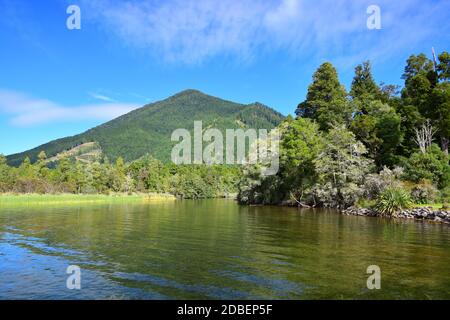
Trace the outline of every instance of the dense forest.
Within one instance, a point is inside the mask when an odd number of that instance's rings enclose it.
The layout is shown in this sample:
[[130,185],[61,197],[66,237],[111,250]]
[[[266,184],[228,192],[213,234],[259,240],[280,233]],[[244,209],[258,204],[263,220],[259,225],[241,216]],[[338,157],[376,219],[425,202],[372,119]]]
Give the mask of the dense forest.
[[[284,118],[281,114],[270,108],[259,103],[254,103],[246,105],[217,98],[195,90],[185,90],[166,99],[149,104],[80,134],[56,140],[18,154],[8,155],[7,160],[9,165],[19,166],[28,156],[32,163],[36,162],[40,153],[44,151],[48,157],[52,158],[64,152],[75,149],[93,142],[99,151],[113,161],[121,157],[128,163],[148,154],[157,159],[168,163],[171,159],[171,151],[176,142],[171,141],[171,133],[180,128],[187,129],[193,134],[194,121],[202,120],[204,128],[213,127],[225,132],[224,129],[243,129],[248,128],[269,130],[277,126]],[[91,152],[87,152],[89,157]]]
[[[77,193],[82,194],[120,192],[158,192],[171,193],[184,198],[205,198],[225,196],[238,193],[238,200],[244,204],[280,204],[321,207],[346,208],[356,204],[362,206],[379,206],[380,211],[387,211],[396,206],[406,206],[413,203],[448,203],[450,198],[450,170],[448,152],[450,132],[450,53],[442,52],[435,61],[422,54],[409,56],[403,76],[405,83],[403,89],[393,85],[377,84],[373,77],[370,62],[365,62],[355,68],[355,73],[349,93],[340,82],[337,71],[331,63],[324,63],[315,72],[305,100],[297,106],[296,117],[288,116],[277,128],[281,132],[280,157],[280,169],[275,176],[262,176],[261,165],[235,166],[177,165],[162,162],[148,155],[127,163],[120,155],[111,163],[106,155],[101,155],[94,161],[81,161],[68,157],[60,157],[55,165],[50,166],[45,152],[41,151],[34,161],[27,157],[18,167],[9,166],[5,157],[0,155],[0,192],[23,193]],[[266,107],[255,105],[267,116],[259,126],[276,121]],[[253,109],[243,110],[237,105],[232,117],[238,112],[246,119],[252,119]],[[180,97],[186,99],[199,92],[190,92]],[[211,100],[202,95],[202,99]]]
[[237,192],[237,187],[242,168],[234,166],[180,165],[164,164],[148,155],[127,164],[120,156],[113,164],[105,157],[93,162],[76,161],[69,158],[60,159],[54,168],[48,168],[45,152],[41,152],[38,161],[32,164],[28,157],[18,168],[8,166],[4,156],[0,156],[0,192],[21,193],[38,193],[43,194],[56,193],[95,194],[124,193],[145,193],[149,192],[170,193],[182,198],[192,199],[222,197],[228,197]]
[[450,171],[448,153],[450,130],[450,54],[443,51],[434,62],[423,54],[409,56],[403,76],[405,84],[403,89],[392,85],[377,85],[372,75],[370,62],[365,62],[355,68],[355,73],[350,92],[346,92],[345,88],[339,81],[336,69],[329,63],[322,64],[314,74],[312,83],[309,87],[306,100],[298,105],[296,112],[297,118],[288,117],[280,126],[282,136],[280,156],[280,170],[276,176],[262,177],[256,165],[245,169],[245,178],[240,183],[239,202],[250,204],[277,204],[284,203],[302,206],[314,206],[346,208],[355,204],[379,206],[380,211],[390,211],[392,206],[406,206],[413,203],[449,202],[450,192]]

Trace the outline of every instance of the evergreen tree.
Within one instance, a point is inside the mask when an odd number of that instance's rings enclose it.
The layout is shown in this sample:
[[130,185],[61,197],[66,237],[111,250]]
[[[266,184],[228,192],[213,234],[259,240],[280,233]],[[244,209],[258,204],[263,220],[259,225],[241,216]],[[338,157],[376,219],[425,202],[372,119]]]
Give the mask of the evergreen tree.
[[350,127],[352,131],[356,136],[358,140],[362,141],[367,148],[369,157],[376,160],[377,165],[381,168],[385,165],[391,165],[395,162],[394,153],[397,148],[400,144],[403,136],[401,130],[401,118],[392,107],[381,101],[391,101],[383,96],[381,90],[374,80],[371,71],[370,63],[367,61],[355,68],[355,75],[353,79],[351,92],[353,109],[358,110]]
[[47,156],[45,152],[43,151],[41,151],[38,156],[38,160],[35,165],[37,168],[37,173],[40,178],[45,178],[48,174],[48,170],[46,160],[47,162]]
[[358,65],[355,69],[355,75],[353,79],[351,88],[350,95],[353,99],[366,99],[373,100],[381,97],[381,91],[379,87],[375,82],[372,75],[370,62],[367,61],[362,64]]
[[437,65],[438,79],[441,81],[450,81],[450,54],[445,51],[440,54],[438,58],[439,60],[439,64]]
[[430,100],[432,107],[427,114],[432,121],[435,126],[437,130],[437,134],[439,138],[442,150],[447,154],[448,154],[449,141],[450,137],[450,82],[444,82],[439,84],[432,90]]
[[5,192],[9,190],[11,183],[11,177],[10,175],[11,171],[7,164],[7,161],[6,157],[2,154],[0,154],[0,192]]
[[301,117],[310,118],[316,120],[322,130],[327,130],[334,124],[347,124],[351,121],[352,113],[351,107],[347,100],[347,95],[345,89],[339,81],[337,71],[331,63],[326,62],[320,66],[313,76],[313,83],[309,86],[306,100],[299,105],[296,111],[297,116]]

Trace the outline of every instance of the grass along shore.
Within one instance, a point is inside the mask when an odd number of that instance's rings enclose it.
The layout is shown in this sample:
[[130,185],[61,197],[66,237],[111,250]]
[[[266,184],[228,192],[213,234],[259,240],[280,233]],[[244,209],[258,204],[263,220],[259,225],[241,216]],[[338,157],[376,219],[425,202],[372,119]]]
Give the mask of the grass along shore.
[[115,202],[113,203],[138,202],[165,201],[172,201],[177,199],[176,197],[170,194],[159,194],[155,193],[143,194],[132,194],[119,193],[115,194],[106,195],[98,194],[89,195],[79,194],[0,194],[0,207],[10,205],[36,205],[40,204],[44,205],[53,204],[67,204],[90,203],[106,203]]

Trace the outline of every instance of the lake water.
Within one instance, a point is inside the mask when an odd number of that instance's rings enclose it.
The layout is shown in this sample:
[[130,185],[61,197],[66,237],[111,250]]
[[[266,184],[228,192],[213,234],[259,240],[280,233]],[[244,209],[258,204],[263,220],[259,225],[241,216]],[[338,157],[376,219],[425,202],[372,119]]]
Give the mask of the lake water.
[[[235,202],[224,200],[205,200],[152,203],[44,206],[0,208],[0,299],[408,299],[450,299],[450,226],[409,221],[393,221],[375,218],[343,216],[331,211],[300,210],[292,208],[238,206]],[[69,290],[66,286],[68,265],[78,265],[81,269],[81,290]],[[381,290],[367,290],[367,267],[371,265],[378,265],[381,270]]]

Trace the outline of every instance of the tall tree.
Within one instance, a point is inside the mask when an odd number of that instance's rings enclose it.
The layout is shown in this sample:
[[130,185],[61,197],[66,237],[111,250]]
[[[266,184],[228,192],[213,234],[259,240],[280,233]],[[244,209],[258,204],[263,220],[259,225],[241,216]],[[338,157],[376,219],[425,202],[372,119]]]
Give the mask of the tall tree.
[[376,84],[372,75],[370,61],[366,61],[359,65],[355,69],[355,75],[353,79],[351,88],[350,95],[353,99],[369,99],[373,100],[380,97],[381,91],[378,85]]
[[441,149],[448,154],[448,149],[450,133],[450,105],[449,78],[450,55],[446,52],[442,52],[439,56],[439,62],[435,69],[432,61],[423,54],[416,56],[411,56],[408,60],[403,77],[405,80],[405,86],[402,95],[404,105],[411,105],[415,106],[424,118],[430,119],[438,131],[436,136],[440,139]]
[[401,118],[392,107],[387,104],[391,98],[384,96],[372,75],[370,62],[367,61],[355,68],[355,75],[352,82],[352,88],[350,93],[353,99],[351,103],[354,105],[353,109],[358,111],[355,116],[350,127],[352,131],[356,136],[358,140],[362,141],[368,150],[368,154],[371,158],[375,159],[378,166],[391,165],[395,162],[394,155],[395,150],[402,140],[402,133],[400,127]]
[[437,71],[439,80],[444,81],[450,81],[450,55],[448,52],[444,51],[438,56],[439,62],[437,66]]
[[428,76],[430,80],[432,79],[436,79],[434,75],[431,74],[434,72],[434,66],[433,61],[428,58],[425,54],[422,53],[418,55],[411,55],[407,60],[407,64],[404,70],[404,74],[402,75],[402,79],[404,79],[406,83],[414,77],[418,75],[423,75]]
[[43,151],[41,151],[38,156],[38,159],[35,165],[37,168],[37,172],[39,177],[44,178],[47,176],[48,172],[47,163],[46,165],[47,156],[45,152]]
[[364,155],[367,151],[364,145],[356,139],[353,133],[349,131],[343,126],[339,126],[331,129],[326,136],[326,146],[323,151],[314,161],[315,169],[318,175],[317,183],[315,187],[315,195],[320,204],[327,207],[345,208],[353,204],[362,194],[362,186],[365,176],[371,171],[371,160],[367,159]]
[[6,192],[10,187],[10,182],[11,184],[10,177],[10,169],[7,164],[7,160],[5,156],[2,154],[0,154],[0,192]]
[[339,81],[337,71],[331,63],[327,62],[319,67],[313,76],[313,83],[309,86],[306,100],[299,105],[295,113],[301,117],[310,118],[316,120],[321,129],[327,130],[334,124],[347,124],[350,122],[352,115],[351,107],[347,100],[347,95],[345,89]]
[[428,116],[432,119],[433,123],[437,128],[437,134],[440,140],[441,148],[447,155],[448,153],[450,134],[450,82],[444,82],[438,84],[433,90],[431,94],[430,100],[432,107],[428,112]]

